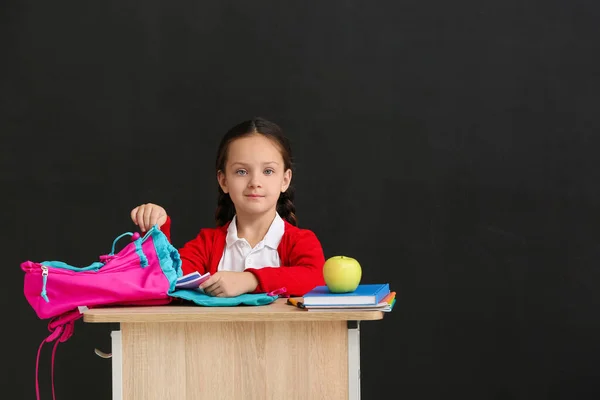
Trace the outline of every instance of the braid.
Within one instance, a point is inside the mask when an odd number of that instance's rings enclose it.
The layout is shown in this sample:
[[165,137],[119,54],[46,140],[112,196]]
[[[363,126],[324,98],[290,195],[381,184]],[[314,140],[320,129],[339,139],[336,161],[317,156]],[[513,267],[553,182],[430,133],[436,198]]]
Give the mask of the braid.
[[235,214],[235,209],[230,197],[227,193],[226,195],[219,187],[219,192],[218,203],[217,208],[215,214],[216,226],[222,226],[233,219],[233,217]]
[[298,226],[297,218],[295,214],[296,210],[293,202],[294,196],[294,189],[290,186],[287,190],[280,195],[277,206],[277,211],[281,217],[292,225]]

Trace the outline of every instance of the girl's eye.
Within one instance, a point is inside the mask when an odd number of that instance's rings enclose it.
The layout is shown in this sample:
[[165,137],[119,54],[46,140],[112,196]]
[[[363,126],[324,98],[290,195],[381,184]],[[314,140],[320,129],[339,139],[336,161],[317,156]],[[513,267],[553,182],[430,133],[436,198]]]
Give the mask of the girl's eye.
[[241,170],[237,170],[236,173],[237,175],[241,175],[242,176],[246,174],[247,172],[246,170],[240,169]]
[[263,172],[267,175],[270,175],[274,173],[274,170],[270,169],[268,169]]

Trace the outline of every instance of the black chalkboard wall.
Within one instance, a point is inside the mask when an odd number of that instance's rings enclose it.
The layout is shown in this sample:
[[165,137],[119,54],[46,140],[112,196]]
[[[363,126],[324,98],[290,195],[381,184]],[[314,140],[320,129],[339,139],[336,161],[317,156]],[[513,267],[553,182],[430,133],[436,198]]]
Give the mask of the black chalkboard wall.
[[[54,259],[85,266],[107,251],[115,235],[134,229],[128,218],[131,207],[143,202],[162,203],[174,218],[173,242],[179,247],[203,226],[212,226],[217,193],[213,166],[218,140],[231,125],[257,115],[279,122],[292,141],[297,166],[294,177],[300,225],[314,230],[321,239],[327,257],[342,254],[356,257],[364,267],[363,283],[388,282],[399,293],[396,309],[383,320],[362,325],[363,399],[377,399],[391,392],[394,399],[597,399],[600,395],[599,200],[600,6],[597,2],[572,0],[546,2],[502,1],[275,1],[101,2],[4,0],[0,9],[2,51],[0,93],[2,249],[3,349],[0,378],[11,399],[33,399],[36,348],[48,332],[23,297],[21,261]],[[111,327],[78,322],[73,338],[58,347],[55,384],[60,399],[106,399],[111,396],[110,362],[94,355],[93,348],[109,349]],[[51,345],[43,350],[39,376],[43,397],[49,398]]]

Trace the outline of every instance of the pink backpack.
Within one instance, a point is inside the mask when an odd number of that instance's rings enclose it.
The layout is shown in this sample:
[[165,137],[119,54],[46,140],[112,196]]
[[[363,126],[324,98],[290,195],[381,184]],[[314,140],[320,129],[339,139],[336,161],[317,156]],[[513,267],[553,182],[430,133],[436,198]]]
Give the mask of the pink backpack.
[[[127,232],[117,237],[113,242],[110,254],[100,256],[99,260],[86,267],[75,267],[60,261],[33,262],[28,260],[20,265],[25,274],[24,283],[25,297],[40,319],[50,319],[48,326],[51,333],[39,346],[36,362],[36,397],[40,400],[38,376],[40,353],[44,343],[56,341],[52,354],[52,393],[55,400],[54,379],[54,357],[58,343],[65,341],[72,335],[75,321],[82,316],[81,310],[87,308],[112,306],[157,305],[170,303],[172,299],[170,295],[175,289],[176,279],[182,275],[179,253],[169,242],[164,234],[155,225],[142,237],[137,233]],[[131,236],[131,242],[115,255],[115,245],[123,236]]]

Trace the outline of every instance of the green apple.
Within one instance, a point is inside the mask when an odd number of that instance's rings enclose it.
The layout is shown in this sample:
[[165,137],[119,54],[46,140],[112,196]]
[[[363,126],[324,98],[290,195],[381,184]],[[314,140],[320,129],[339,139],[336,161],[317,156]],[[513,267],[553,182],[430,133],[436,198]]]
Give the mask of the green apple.
[[332,293],[342,293],[353,292],[359,285],[362,275],[362,270],[358,261],[353,258],[345,256],[334,256],[327,259],[323,267],[323,274],[326,285]]

